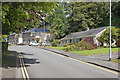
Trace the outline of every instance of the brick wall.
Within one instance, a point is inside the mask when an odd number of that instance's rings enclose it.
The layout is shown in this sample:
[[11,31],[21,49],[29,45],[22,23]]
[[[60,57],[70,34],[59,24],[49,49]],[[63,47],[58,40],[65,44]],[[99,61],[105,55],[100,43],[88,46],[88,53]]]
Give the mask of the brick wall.
[[93,37],[88,37],[83,39],[84,41],[89,43],[95,47],[96,48],[97,48],[97,44],[94,43],[94,41]]

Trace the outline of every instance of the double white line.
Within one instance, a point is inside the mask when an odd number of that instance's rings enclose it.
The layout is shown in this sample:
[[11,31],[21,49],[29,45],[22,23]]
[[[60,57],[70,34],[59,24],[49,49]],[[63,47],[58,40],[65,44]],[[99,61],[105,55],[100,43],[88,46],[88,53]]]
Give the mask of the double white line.
[[[30,80],[29,76],[24,63],[23,56],[20,54],[19,56],[21,68],[24,80]],[[20,52],[19,51],[19,53],[20,53]]]

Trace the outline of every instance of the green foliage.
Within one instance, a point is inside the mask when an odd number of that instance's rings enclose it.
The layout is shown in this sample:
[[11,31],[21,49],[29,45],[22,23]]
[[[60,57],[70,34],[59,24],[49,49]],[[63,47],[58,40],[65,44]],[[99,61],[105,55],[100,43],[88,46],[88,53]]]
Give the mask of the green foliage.
[[[27,9],[28,9],[32,12],[34,11],[35,12],[39,13],[40,15],[44,13],[49,13],[49,11],[51,11],[54,7],[56,4],[57,3],[49,2],[50,3],[46,2],[34,2],[34,5],[33,2],[13,2],[15,3],[11,2],[5,2],[3,3],[2,4],[2,16],[3,30],[3,34],[9,34],[10,32],[14,32],[18,33],[26,29],[30,23],[28,23],[32,20],[33,20],[37,19],[35,14],[33,12],[32,14],[30,13],[28,13]],[[31,27],[30,25],[29,27]]]
[[5,38],[8,38],[8,35],[2,35],[2,42],[5,42]]
[[[102,26],[102,27],[109,24],[109,14],[108,16],[109,12],[109,3],[103,3],[91,2],[93,3],[87,2],[75,2],[67,4],[71,6],[67,7],[70,12],[69,22],[70,24],[70,32],[74,32],[75,30],[75,32],[79,31],[84,30],[88,27],[91,28],[101,27]],[[102,25],[101,24],[102,22]]]
[[62,46],[67,47],[69,45],[74,45],[74,43],[67,43]]
[[[81,30],[86,30],[87,27],[91,28],[89,29],[94,28],[96,28],[105,26],[109,26],[109,2],[100,2],[102,3],[96,2],[91,2],[93,3],[89,2],[70,2],[72,3],[68,3],[66,6],[66,8],[69,12],[68,11],[69,15],[69,22],[70,26],[69,29],[69,33],[74,32],[83,31]],[[119,17],[120,10],[118,9],[120,9],[119,5],[120,7],[120,2],[112,2],[112,25],[117,26],[115,27],[120,27],[120,15]]]
[[75,45],[68,45],[66,49],[66,51],[71,51],[75,50]]
[[6,51],[8,51],[8,42],[2,42],[2,55],[5,55]]
[[57,6],[53,12],[50,13],[52,14],[48,14],[50,15],[46,18],[46,21],[49,23],[47,24],[51,24],[50,25],[49,31],[50,30],[53,37],[54,38],[59,39],[65,36],[68,32],[68,28],[69,26],[68,21],[66,15],[65,8],[64,10],[63,4],[59,5],[58,4],[58,8]]
[[93,45],[92,47],[92,45],[88,43],[83,40],[78,43],[75,43],[76,50],[90,50],[95,49]]
[[120,47],[120,39],[116,41],[116,45],[119,47]]
[[40,38],[36,38],[37,43],[39,43]]
[[73,51],[74,50],[78,51],[85,50],[90,50],[95,49],[92,45],[82,40],[83,41],[81,41],[78,43],[74,43],[74,45],[68,45],[66,50],[69,51]]
[[60,45],[60,40],[53,40],[51,43],[53,47],[56,47]]
[[[110,37],[109,39],[110,35],[109,37],[110,31],[108,27],[106,30],[106,31],[103,32],[100,37],[97,38],[99,42],[101,42],[103,44],[105,42],[109,44]],[[119,35],[118,31],[119,29],[113,26],[111,28],[111,34],[112,40],[111,38],[112,43],[116,40],[118,39],[118,35]]]

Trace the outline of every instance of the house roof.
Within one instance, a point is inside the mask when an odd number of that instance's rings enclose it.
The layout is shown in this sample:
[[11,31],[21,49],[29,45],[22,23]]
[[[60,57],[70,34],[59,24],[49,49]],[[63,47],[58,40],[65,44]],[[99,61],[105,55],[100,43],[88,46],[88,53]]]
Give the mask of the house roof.
[[[44,29],[37,28],[33,28],[27,31],[24,32],[44,32]],[[45,29],[45,32],[50,32],[50,30]]]
[[17,33],[12,33],[9,35],[15,35]]
[[96,36],[97,34],[107,28],[109,27],[104,27],[100,28],[91,29],[88,31],[84,31],[72,33],[68,35],[61,39],[61,40],[65,40],[70,39],[77,38],[90,37]]

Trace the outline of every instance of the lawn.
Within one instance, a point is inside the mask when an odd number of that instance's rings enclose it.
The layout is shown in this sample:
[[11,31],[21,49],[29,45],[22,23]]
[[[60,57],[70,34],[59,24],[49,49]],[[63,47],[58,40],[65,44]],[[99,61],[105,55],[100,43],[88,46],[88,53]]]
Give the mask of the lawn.
[[48,47],[50,48],[58,50],[64,50],[68,47]]
[[[97,49],[91,50],[77,51],[70,51],[68,52],[79,54],[88,56],[91,55],[96,55],[109,53],[109,48],[99,48]],[[65,47],[49,47],[51,48],[59,50],[65,50],[67,48]],[[120,49],[120,47],[116,47],[118,48],[112,48],[112,53],[118,52],[118,49]]]
[[119,63],[120,65],[120,59],[112,59],[112,62]]

